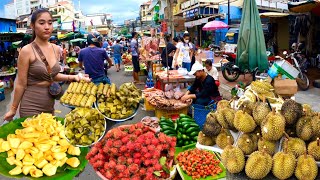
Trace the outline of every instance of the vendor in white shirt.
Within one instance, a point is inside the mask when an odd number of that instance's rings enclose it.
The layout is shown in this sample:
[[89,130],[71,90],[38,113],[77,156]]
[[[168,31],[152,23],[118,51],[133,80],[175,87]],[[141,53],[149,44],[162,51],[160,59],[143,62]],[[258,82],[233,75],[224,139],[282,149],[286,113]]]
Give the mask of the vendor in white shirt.
[[221,85],[220,84],[219,79],[219,74],[217,68],[212,65],[212,60],[208,59],[205,62],[205,69],[204,69],[207,74],[213,77],[217,86]]

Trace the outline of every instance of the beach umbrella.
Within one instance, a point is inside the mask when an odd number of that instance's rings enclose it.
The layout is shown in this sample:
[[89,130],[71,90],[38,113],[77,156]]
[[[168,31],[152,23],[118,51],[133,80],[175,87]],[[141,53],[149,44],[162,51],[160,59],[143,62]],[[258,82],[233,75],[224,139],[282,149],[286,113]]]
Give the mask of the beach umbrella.
[[252,0],[244,0],[240,28],[238,41],[237,46],[237,58],[236,63],[242,71],[248,69],[252,71],[257,67],[262,71],[268,69],[268,62],[267,58],[265,40],[262,27],[261,20],[259,16],[259,12],[256,3],[256,1]]

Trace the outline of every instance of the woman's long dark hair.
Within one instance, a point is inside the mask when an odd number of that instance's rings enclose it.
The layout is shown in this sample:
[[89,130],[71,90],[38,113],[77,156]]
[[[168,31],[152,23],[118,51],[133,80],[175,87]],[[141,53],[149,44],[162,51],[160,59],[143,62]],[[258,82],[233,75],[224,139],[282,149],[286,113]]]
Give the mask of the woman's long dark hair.
[[[33,24],[35,28],[35,24],[40,15],[44,13],[49,13],[52,19],[52,14],[46,9],[38,9],[32,13],[31,20],[31,24]],[[35,30],[33,30],[32,35],[32,42],[36,37]]]

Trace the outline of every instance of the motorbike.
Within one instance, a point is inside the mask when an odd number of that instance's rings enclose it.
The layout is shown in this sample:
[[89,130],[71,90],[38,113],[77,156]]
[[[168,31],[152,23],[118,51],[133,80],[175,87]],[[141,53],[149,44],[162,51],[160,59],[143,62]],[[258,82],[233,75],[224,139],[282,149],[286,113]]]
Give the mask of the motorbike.
[[211,49],[209,50],[214,52],[214,56],[218,57],[222,55],[222,52],[220,46],[213,44],[211,44],[207,47]]
[[223,57],[220,61],[222,74],[225,79],[230,82],[232,82],[236,81],[239,77],[241,75],[251,74],[254,82],[256,79],[256,75],[258,71],[258,67],[251,71],[247,69],[243,71],[235,64],[236,60],[236,54],[234,53],[224,53]]
[[309,89],[310,83],[310,82],[306,74],[305,74],[307,71],[307,62],[306,58],[303,57],[300,52],[295,52],[288,54],[287,50],[282,53],[286,56],[286,60],[289,62],[292,62],[292,64],[299,72],[299,73],[296,79],[298,87],[302,90],[304,91],[308,89]]

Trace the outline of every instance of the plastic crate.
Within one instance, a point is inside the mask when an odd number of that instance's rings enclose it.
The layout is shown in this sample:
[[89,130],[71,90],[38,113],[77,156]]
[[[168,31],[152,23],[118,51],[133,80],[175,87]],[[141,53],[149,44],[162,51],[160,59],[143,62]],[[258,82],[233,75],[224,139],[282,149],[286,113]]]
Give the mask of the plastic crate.
[[206,120],[207,114],[211,112],[211,111],[215,111],[216,109],[216,104],[211,104],[207,106],[200,105],[196,104],[193,104],[192,107],[192,116],[193,118],[200,127],[201,130]]
[[188,107],[178,110],[167,110],[155,109],[155,116],[158,118],[164,117],[167,118],[173,118],[177,116],[175,115],[183,114],[187,114],[188,112],[188,108],[190,107]]
[[276,63],[274,63],[274,66],[277,68],[278,72],[282,74],[287,76],[288,78],[293,79],[297,78],[297,77],[299,73],[299,71],[288,62],[284,60],[280,61],[276,61]]

